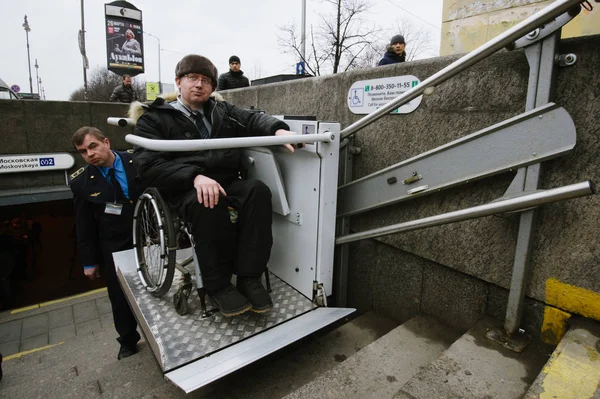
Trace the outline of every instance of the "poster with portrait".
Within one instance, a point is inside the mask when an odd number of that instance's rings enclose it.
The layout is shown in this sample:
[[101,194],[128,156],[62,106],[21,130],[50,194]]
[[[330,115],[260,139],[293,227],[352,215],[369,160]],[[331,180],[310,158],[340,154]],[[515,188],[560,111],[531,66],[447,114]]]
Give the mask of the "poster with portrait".
[[111,3],[105,4],[105,13],[107,53],[107,69],[120,75],[128,74],[134,76],[144,72],[143,30],[141,10],[137,9],[134,5],[125,1],[116,1]]

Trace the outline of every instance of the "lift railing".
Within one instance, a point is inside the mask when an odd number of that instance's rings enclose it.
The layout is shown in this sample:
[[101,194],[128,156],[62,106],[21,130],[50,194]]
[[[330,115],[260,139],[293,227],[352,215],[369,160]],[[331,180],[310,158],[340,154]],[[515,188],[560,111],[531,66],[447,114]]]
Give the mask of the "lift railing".
[[559,0],[533,15],[486,43],[441,70],[380,108],[352,124],[340,132],[341,139],[344,139],[403,105],[423,94],[431,94],[435,87],[451,78],[501,49],[511,44],[518,39],[542,25],[552,20],[565,12],[578,13],[581,8],[580,4],[586,2],[585,0]]
[[556,188],[545,190],[515,198],[491,203],[465,209],[407,222],[392,225],[363,232],[346,235],[336,239],[336,244],[344,244],[370,238],[374,238],[387,235],[417,230],[430,227],[443,225],[501,213],[518,211],[527,209],[554,202],[563,201],[593,194],[596,192],[595,185],[591,180]]
[[210,139],[184,140],[165,140],[149,139],[130,134],[126,135],[125,140],[130,143],[150,150],[157,151],[182,152],[191,151],[213,150],[218,149],[243,148],[265,146],[271,146],[287,144],[292,144],[324,142],[330,142],[336,140],[336,135],[332,133],[322,133],[320,134],[314,134],[278,136],[240,137],[232,138]]

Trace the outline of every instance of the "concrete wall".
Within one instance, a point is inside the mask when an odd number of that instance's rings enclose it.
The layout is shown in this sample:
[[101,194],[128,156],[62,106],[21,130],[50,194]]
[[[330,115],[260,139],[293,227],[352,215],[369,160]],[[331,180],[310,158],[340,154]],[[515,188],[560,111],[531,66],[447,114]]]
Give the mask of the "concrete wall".
[[[434,314],[459,327],[466,327],[484,313],[503,316],[510,282],[519,218],[489,217],[410,233],[388,236],[369,243],[353,244],[350,290],[351,303],[361,306],[382,309],[402,320],[420,310]],[[440,86],[433,95],[424,97],[420,107],[410,115],[388,115],[356,134],[356,143],[363,151],[354,160],[354,178],[361,177],[516,115],[524,111],[529,68],[523,53],[502,51]],[[527,293],[533,302],[527,312],[536,313],[528,321],[539,326],[545,308],[538,303],[544,303],[600,320],[600,247],[599,196],[543,206],[539,214],[540,228],[533,255],[533,272]],[[598,64],[600,60],[600,36],[564,41],[560,50],[577,54],[579,58],[576,66],[558,70],[557,102],[569,112],[577,127],[578,144],[572,154],[543,164],[542,187],[552,188],[589,179],[600,181],[599,137],[600,121],[597,100],[600,96]],[[348,110],[346,99],[351,84],[359,80],[401,75],[414,75],[423,80],[458,58],[450,56],[298,81],[223,92],[227,100],[244,107],[253,106],[274,114],[316,115],[319,120],[340,121],[344,127],[360,118]],[[353,230],[358,231],[487,203],[503,195],[513,176],[506,174],[354,217],[351,224]],[[570,290],[577,293],[564,296],[559,294]]]
[[[443,6],[441,44],[440,52],[442,56],[446,55],[466,53],[480,46],[525,19],[554,2],[553,0],[444,0]],[[591,12],[583,9],[580,14],[563,29],[562,38],[568,38],[600,34],[600,13],[597,9]]]
[[[125,142],[124,137],[130,130],[107,125],[106,120],[108,116],[125,116],[128,107],[122,104],[106,103],[71,102],[20,100],[0,100],[0,155],[41,153],[54,152],[69,152],[75,156],[76,165],[69,173],[83,166],[84,162],[74,151],[71,145],[71,138],[74,132],[79,128],[86,125],[98,127],[110,138],[112,147],[118,149],[132,148]],[[0,190],[16,190],[24,188],[47,186],[60,186],[66,184],[63,172],[58,171],[52,172],[37,172],[0,174]]]

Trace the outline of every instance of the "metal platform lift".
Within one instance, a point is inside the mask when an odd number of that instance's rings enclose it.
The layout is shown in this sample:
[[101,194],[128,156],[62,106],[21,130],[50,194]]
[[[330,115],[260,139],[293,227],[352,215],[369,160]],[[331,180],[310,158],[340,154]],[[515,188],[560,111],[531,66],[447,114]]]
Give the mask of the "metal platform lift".
[[[191,305],[192,313],[183,317],[176,313],[171,302],[173,291],[160,300],[147,293],[139,280],[132,250],[114,254],[120,280],[148,341],[166,377],[186,392],[190,392],[267,355],[352,313],[354,309],[345,308],[348,252],[346,243],[505,212],[522,212],[505,330],[491,333],[488,337],[515,350],[522,350],[527,341],[518,335],[527,277],[536,207],[547,203],[594,194],[594,184],[588,181],[548,190],[538,190],[540,162],[568,153],[576,144],[575,125],[565,110],[552,102],[554,67],[572,65],[577,58],[573,55],[559,55],[556,48],[561,28],[579,12],[582,4],[591,7],[588,2],[579,0],[559,0],[435,74],[378,110],[340,131],[339,124],[312,120],[286,119],[292,130],[305,133],[297,136],[175,141],[153,141],[130,135],[125,138],[130,143],[155,150],[183,151],[238,147],[245,147],[251,175],[265,181],[273,193],[274,245],[269,265],[275,309],[267,315],[245,314],[239,317],[226,319],[217,314],[207,319],[200,315],[197,297]],[[504,47],[515,49],[524,47],[531,67],[526,111],[522,114],[357,180],[351,181],[352,157],[360,150],[353,146],[353,136],[357,131],[418,96],[432,92],[436,86]],[[512,170],[518,170],[514,180],[503,197],[489,204],[349,235],[349,216],[430,194],[451,187]],[[305,142],[305,148],[293,155],[269,146]],[[110,122],[124,127],[129,122],[123,118],[115,118]],[[332,293],[337,308],[327,307],[327,299]]]

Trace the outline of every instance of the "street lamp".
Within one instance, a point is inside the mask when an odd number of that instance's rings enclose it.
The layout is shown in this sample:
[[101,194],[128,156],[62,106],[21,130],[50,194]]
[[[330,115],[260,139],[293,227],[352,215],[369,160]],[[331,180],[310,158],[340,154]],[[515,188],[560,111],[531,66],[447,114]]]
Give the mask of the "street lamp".
[[22,25],[25,31],[26,31],[27,49],[28,58],[29,76],[30,89],[30,93],[33,93],[32,79],[31,72],[30,51],[29,41],[28,38],[28,34],[31,30],[28,23],[27,16],[26,14],[24,17],[24,22]]
[[37,90],[38,96],[40,93],[39,76],[39,66],[37,60],[38,59],[35,59],[35,63],[34,67],[36,68],[36,74],[37,86]]
[[158,43],[158,74],[159,80],[158,78],[159,90],[159,94],[162,94],[161,74],[161,56],[160,39],[156,36],[146,31],[144,31],[144,33],[157,39]]

